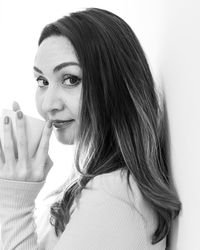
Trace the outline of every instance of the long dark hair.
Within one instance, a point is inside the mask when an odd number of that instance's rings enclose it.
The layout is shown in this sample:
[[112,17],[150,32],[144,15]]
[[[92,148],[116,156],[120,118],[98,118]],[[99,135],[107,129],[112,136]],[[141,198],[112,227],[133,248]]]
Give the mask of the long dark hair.
[[68,38],[74,47],[83,71],[82,88],[82,105],[80,115],[80,125],[78,133],[74,158],[75,168],[79,174],[68,180],[61,188],[62,197],[51,205],[51,217],[50,222],[55,228],[56,236],[63,232],[70,218],[70,209],[74,201],[78,201],[82,190],[86,188],[86,184],[97,175],[108,173],[120,169],[127,171],[127,181],[130,188],[129,175],[134,177],[142,194],[155,210],[158,220],[158,226],[152,237],[152,244],[159,242],[169,233],[173,219],[178,215],[182,207],[173,184],[170,169],[169,139],[166,104],[164,96],[156,90],[153,78],[143,50],[133,31],[125,21],[116,15],[108,11],[96,8],[90,8],[83,11],[73,13],[45,26],[39,39],[38,46],[49,36],[63,36]]

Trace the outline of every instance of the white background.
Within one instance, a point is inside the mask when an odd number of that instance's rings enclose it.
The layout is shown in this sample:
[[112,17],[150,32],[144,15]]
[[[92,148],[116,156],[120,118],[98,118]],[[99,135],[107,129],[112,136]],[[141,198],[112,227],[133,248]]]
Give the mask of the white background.
[[[171,134],[173,171],[177,188],[184,206],[179,221],[175,228],[173,250],[195,250],[200,249],[200,232],[199,228],[200,218],[199,210],[200,206],[200,162],[199,158],[200,124],[199,107],[200,109],[199,65],[200,51],[199,47],[200,41],[199,27],[200,19],[200,10],[198,1],[192,0],[157,0],[107,1],[83,0],[63,1],[59,0],[53,1],[1,0],[0,5],[0,82],[0,109],[5,108],[11,109],[13,99],[18,101],[24,113],[42,119],[36,110],[34,97],[37,85],[33,77],[33,62],[37,47],[38,39],[43,26],[73,11],[81,10],[88,7],[97,7],[109,10],[123,18],[133,29],[140,41],[145,51],[157,85],[161,84],[166,88]],[[55,164],[49,174],[45,185],[38,198],[38,202],[46,194],[60,185],[70,173],[73,151],[73,146],[65,146],[57,142],[54,136],[51,137],[50,154]]]

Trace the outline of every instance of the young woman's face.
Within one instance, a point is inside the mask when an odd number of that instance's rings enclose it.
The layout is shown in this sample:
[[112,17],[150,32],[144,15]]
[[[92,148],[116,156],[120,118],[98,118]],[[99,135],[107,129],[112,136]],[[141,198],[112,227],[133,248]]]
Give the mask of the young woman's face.
[[78,126],[79,120],[79,112],[81,104],[82,76],[82,70],[79,64],[74,48],[69,40],[63,36],[52,36],[45,39],[40,45],[36,54],[34,62],[34,75],[38,83],[38,86],[35,97],[37,109],[41,116],[46,120],[58,120],[62,121],[71,120],[75,120],[71,123],[60,123],[53,126],[54,131],[57,138],[62,144],[73,144]]

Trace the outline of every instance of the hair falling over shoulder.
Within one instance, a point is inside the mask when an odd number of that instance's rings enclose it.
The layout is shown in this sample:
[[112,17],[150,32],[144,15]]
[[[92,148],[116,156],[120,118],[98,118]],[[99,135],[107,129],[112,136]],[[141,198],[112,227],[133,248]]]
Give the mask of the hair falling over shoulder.
[[153,78],[144,52],[138,40],[130,26],[123,19],[108,11],[95,8],[91,8],[73,13],[45,26],[39,39],[38,46],[49,36],[63,36],[68,38],[74,47],[83,70],[82,107],[80,115],[80,127],[78,133],[74,161],[78,176],[68,180],[61,188],[62,197],[51,206],[51,223],[55,228],[56,236],[63,232],[70,219],[70,209],[74,201],[78,201],[82,190],[86,188],[87,183],[96,176],[122,168],[128,171],[127,180],[129,185],[129,176],[134,176],[139,188],[145,199],[149,202],[156,212],[158,220],[158,226],[152,237],[152,244],[156,244],[169,234],[172,222],[179,214],[181,206],[173,181],[171,172],[169,131],[165,95],[160,93],[156,90]]

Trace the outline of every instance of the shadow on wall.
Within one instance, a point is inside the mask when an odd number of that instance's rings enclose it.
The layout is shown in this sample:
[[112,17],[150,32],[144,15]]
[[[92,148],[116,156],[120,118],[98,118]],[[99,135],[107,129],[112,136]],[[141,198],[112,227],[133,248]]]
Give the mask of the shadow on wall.
[[167,246],[166,250],[173,250],[177,249],[178,236],[179,224],[179,217],[177,218],[173,221],[172,228],[170,232],[168,241],[167,242]]
[[[172,156],[171,147],[172,149],[171,136],[169,122],[168,110],[164,85],[164,81],[162,78],[161,83],[161,88],[158,90],[160,91],[159,96],[161,97],[160,104],[162,108],[162,114],[160,118],[160,123],[159,130],[160,128],[159,134],[160,138],[162,155],[164,155],[165,156],[164,161],[165,161],[165,165],[168,171],[171,188],[174,192],[175,195],[179,200],[181,202],[177,191],[176,182],[174,176],[174,167],[172,163]],[[176,250],[177,248],[178,237],[179,225],[179,218],[181,214],[182,210],[180,210],[180,212],[176,219],[172,221],[172,225],[169,233],[166,239],[166,250]]]

